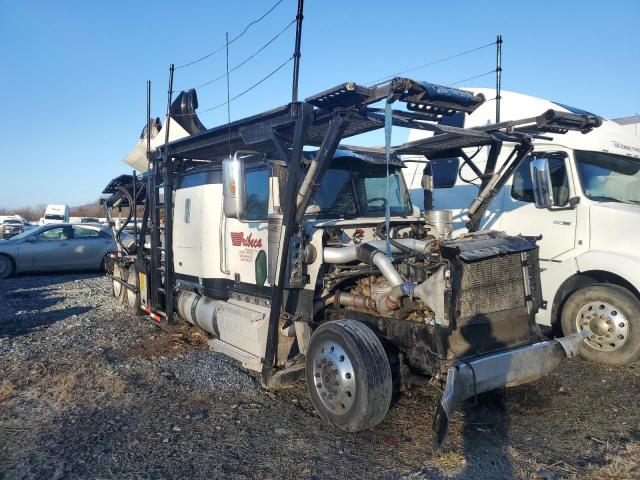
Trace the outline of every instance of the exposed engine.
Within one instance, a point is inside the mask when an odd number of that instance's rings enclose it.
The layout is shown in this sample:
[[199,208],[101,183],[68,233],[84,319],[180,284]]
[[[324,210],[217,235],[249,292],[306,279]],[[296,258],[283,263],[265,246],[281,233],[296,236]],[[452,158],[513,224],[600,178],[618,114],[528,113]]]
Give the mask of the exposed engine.
[[[451,212],[433,211],[428,213],[424,226],[408,225],[391,230],[389,241],[392,257],[387,257],[385,232],[380,228],[376,229],[379,239],[345,247],[327,247],[324,251],[325,263],[331,266],[324,278],[324,297],[317,310],[333,304],[335,308],[412,322],[417,325],[427,326],[428,344],[437,336],[442,338],[442,356],[466,357],[526,343],[539,338],[539,333],[531,319],[540,302],[536,244],[534,240],[491,231],[470,234],[451,240]],[[414,349],[417,342],[413,338],[410,343]]]

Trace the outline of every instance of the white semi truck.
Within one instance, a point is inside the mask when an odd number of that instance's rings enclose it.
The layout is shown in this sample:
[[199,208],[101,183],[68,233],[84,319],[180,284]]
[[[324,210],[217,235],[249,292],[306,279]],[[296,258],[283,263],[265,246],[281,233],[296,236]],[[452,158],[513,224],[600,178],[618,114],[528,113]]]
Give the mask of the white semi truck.
[[[516,170],[488,207],[480,226],[518,235],[539,236],[543,305],[536,316],[539,323],[567,335],[588,328],[590,336],[584,340],[579,353],[585,358],[622,366],[640,358],[640,138],[614,122],[604,119],[601,127],[586,135],[579,132],[569,132],[564,135],[544,135],[534,139],[534,150]],[[457,231],[465,231],[467,223],[466,209],[489,179],[492,171],[498,171],[511,153],[515,144],[505,142],[495,164],[486,172],[488,151],[466,150],[466,154],[473,157],[473,165],[461,157],[434,159],[429,166],[433,208],[454,210]],[[507,121],[530,116],[549,108],[565,112],[587,113],[581,110],[539,98],[512,92],[502,92],[501,120]],[[486,102],[465,118],[458,116],[449,124],[467,128],[485,125],[495,121],[495,102]],[[551,179],[551,190],[545,199],[538,199],[531,168],[534,159],[546,161]],[[422,180],[425,164],[413,163],[404,171],[415,204],[423,208]],[[472,88],[471,92],[495,99],[495,90]],[[425,136],[424,132],[412,130],[408,140],[415,141]]]
[[[453,239],[451,235],[451,211],[429,209],[423,216],[413,207],[402,173],[402,155],[451,156],[453,152],[511,141],[518,145],[508,163],[515,169],[532,150],[532,135],[577,130],[587,133],[601,125],[598,117],[548,109],[513,124],[488,125],[472,129],[444,126],[445,119],[471,113],[482,105],[486,97],[403,77],[369,87],[348,82],[300,101],[208,130],[197,121],[195,91],[181,93],[172,105],[169,116],[189,135],[149,151],[146,175],[116,177],[103,191],[104,204],[118,248],[112,277],[114,296],[137,312],[145,312],[162,328],[172,328],[179,317],[211,334],[210,347],[241,361],[246,368],[260,372],[263,384],[270,387],[305,375],[311,399],[319,413],[336,427],[352,432],[375,427],[387,414],[394,389],[418,375],[430,377],[444,391],[434,417],[435,444],[443,441],[451,411],[465,399],[492,389],[530,382],[554,369],[562,359],[575,354],[584,332],[548,341],[534,320],[541,303],[537,239],[529,236],[511,236],[491,230],[478,231]],[[433,137],[380,149],[342,144],[346,138],[392,126],[435,131]],[[485,206],[511,173],[508,169],[474,199],[472,219],[481,219]],[[140,235],[120,237],[139,202],[145,203]],[[131,212],[119,228],[111,218],[112,209]],[[126,159],[140,167],[140,146]],[[541,180],[549,173],[540,169]]]
[[70,216],[70,210],[68,205],[51,204],[47,205],[45,210],[44,215],[41,219],[40,224],[47,224],[64,223],[69,222]]

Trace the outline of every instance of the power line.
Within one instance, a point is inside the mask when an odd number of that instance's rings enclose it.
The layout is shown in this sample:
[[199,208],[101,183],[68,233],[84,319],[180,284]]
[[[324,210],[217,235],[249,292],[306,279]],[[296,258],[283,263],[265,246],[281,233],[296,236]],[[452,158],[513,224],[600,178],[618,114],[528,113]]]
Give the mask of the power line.
[[[294,19],[289,23],[272,38],[261,47],[248,57],[237,65],[228,71],[228,75],[233,72],[247,63],[251,60],[271,44],[292,26],[297,20]],[[198,89],[207,86],[216,82],[226,77],[227,73],[224,73],[208,81],[196,86],[191,88]],[[189,90],[185,89],[181,91]]]
[[472,53],[496,44],[496,41],[490,43],[468,50],[452,55],[427,63],[413,67],[407,69],[399,72],[376,79],[368,83],[368,85],[376,83],[380,81],[388,79],[414,71],[434,65],[444,62],[448,60],[462,56],[467,54]]
[[187,114],[177,115],[174,116],[186,116],[199,114],[214,110],[222,107],[234,101],[254,89],[287,65],[287,64],[293,60],[293,56],[291,56],[283,63],[264,77],[242,92],[231,98],[226,102],[221,103],[215,106],[201,110],[192,114],[191,113]]
[[472,80],[486,76],[492,74],[496,72],[496,69],[493,69],[493,70],[471,77],[452,83],[448,84],[448,86],[453,86]]
[[202,61],[224,50],[227,46],[231,44],[243,36],[248,31],[251,26],[258,23],[268,16],[283,0],[278,0],[270,9],[259,18],[252,21],[248,24],[241,33],[219,48],[212,52],[204,56],[192,61],[175,67],[175,69],[183,68],[194,64]]

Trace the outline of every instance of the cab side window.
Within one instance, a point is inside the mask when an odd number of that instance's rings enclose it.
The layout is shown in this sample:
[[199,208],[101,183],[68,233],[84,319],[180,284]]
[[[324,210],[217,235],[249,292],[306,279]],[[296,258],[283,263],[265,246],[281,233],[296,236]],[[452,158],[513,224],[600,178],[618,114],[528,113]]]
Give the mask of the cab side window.
[[[561,154],[544,155],[548,158],[551,175],[554,200],[554,206],[559,207],[565,207],[568,203],[570,194],[567,171],[565,161],[565,156]],[[522,163],[514,173],[511,191],[511,195],[514,200],[530,203],[535,203],[530,166],[534,157],[532,156],[524,159]]]
[[81,227],[73,226],[73,235],[75,239],[79,239],[98,238],[100,233],[96,230]]
[[270,172],[268,168],[262,168],[255,170],[250,170],[245,172],[245,178],[247,205],[246,214],[243,220],[255,221],[268,220],[269,190],[269,182]]
[[68,240],[69,236],[67,231],[65,227],[55,227],[57,228],[52,228],[44,231],[36,236],[37,240],[42,242],[51,241],[55,241]]

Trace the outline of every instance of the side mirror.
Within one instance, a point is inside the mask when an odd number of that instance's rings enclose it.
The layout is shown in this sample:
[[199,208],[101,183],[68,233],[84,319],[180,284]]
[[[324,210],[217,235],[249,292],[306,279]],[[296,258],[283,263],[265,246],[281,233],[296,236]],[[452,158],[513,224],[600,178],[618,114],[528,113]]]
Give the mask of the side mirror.
[[554,201],[551,176],[548,159],[546,158],[534,158],[530,165],[533,191],[534,191],[535,204],[537,208],[549,208],[553,206]]
[[223,199],[223,207],[224,213],[227,218],[235,218],[240,219],[244,217],[246,212],[246,194],[244,168],[244,160],[236,153],[233,157],[223,160],[222,165]]
[[32,242],[37,242],[37,240],[36,236],[30,236],[25,239],[25,242],[34,243]]

